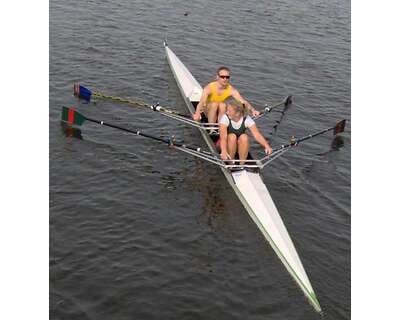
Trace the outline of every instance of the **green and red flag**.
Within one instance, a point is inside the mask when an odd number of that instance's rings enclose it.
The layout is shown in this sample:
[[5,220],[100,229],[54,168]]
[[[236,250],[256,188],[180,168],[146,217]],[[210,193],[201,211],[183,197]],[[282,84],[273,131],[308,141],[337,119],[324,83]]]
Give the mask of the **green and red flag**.
[[79,113],[73,108],[62,107],[62,115],[61,120],[66,122],[71,125],[73,124],[81,126],[86,119],[83,115]]

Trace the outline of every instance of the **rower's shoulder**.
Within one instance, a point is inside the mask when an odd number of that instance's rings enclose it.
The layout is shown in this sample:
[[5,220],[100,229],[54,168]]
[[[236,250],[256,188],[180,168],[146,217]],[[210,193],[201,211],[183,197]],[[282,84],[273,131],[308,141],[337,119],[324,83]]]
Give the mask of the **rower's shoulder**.
[[254,120],[250,115],[246,115],[245,118],[244,123],[245,121],[245,126],[248,128],[253,127],[255,125],[255,121]]
[[227,114],[225,112],[221,117],[221,119],[228,120],[229,120],[229,118]]
[[219,124],[225,124],[223,125],[228,126],[229,124],[229,119],[227,115],[225,114],[223,114],[219,121]]
[[229,89],[230,87],[231,92],[235,92],[233,91],[238,92],[235,87],[231,84],[229,84]]
[[211,82],[207,84],[204,88],[204,90],[207,89],[209,90],[210,89],[214,86],[215,86],[215,82]]
[[213,81],[211,82],[206,86],[213,87],[217,86],[217,81]]

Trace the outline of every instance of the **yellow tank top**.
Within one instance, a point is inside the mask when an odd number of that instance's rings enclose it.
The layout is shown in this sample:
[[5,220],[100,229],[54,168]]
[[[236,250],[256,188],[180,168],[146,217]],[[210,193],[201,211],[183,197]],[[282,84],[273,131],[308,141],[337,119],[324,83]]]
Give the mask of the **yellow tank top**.
[[227,88],[222,91],[218,96],[217,91],[217,87],[218,83],[216,82],[212,82],[210,85],[211,93],[208,98],[208,102],[223,102],[228,98],[231,96],[231,86],[232,85],[228,84]]

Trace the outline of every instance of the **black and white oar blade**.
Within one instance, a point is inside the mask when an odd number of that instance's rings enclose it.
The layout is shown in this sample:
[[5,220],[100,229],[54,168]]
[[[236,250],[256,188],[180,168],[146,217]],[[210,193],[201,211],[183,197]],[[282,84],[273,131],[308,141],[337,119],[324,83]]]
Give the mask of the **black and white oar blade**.
[[79,98],[83,99],[89,102],[90,102],[90,100],[92,93],[91,91],[78,83],[75,83],[74,86],[74,96],[78,97]]
[[71,108],[63,107],[62,110],[61,120],[66,122],[71,125],[82,125],[83,123],[86,119],[83,115],[78,112],[73,108]]
[[345,127],[346,120],[344,119],[337,123],[334,129],[334,135],[336,135],[343,132]]

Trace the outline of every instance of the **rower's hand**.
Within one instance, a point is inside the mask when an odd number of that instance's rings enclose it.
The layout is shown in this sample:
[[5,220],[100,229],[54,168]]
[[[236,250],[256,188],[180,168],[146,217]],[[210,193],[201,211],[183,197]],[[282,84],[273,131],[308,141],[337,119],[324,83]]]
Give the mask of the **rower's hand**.
[[266,155],[271,155],[273,151],[273,149],[269,146],[265,148],[265,151]]
[[227,153],[228,152],[221,152],[220,156],[222,160],[228,160],[229,156]]
[[201,115],[200,112],[198,112],[196,111],[193,115],[193,120],[198,121],[202,120],[201,119]]
[[257,117],[261,114],[260,113],[258,110],[254,109],[252,111],[252,115],[253,117]]

